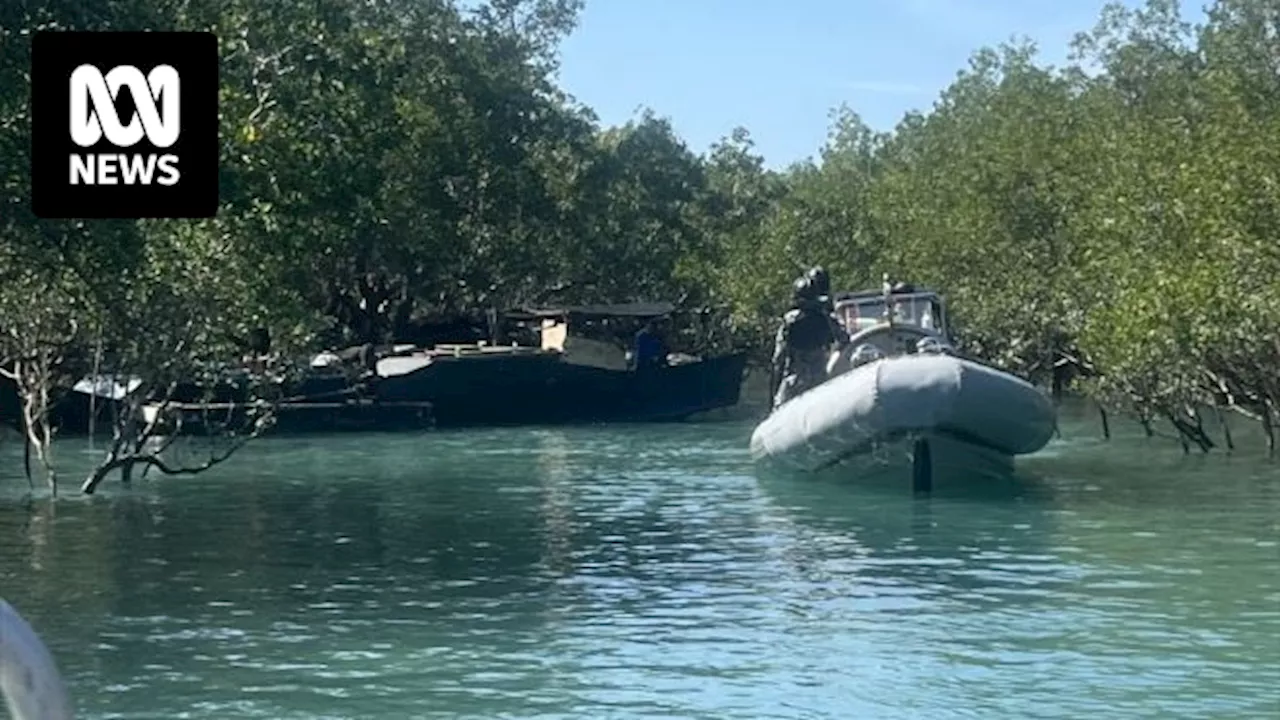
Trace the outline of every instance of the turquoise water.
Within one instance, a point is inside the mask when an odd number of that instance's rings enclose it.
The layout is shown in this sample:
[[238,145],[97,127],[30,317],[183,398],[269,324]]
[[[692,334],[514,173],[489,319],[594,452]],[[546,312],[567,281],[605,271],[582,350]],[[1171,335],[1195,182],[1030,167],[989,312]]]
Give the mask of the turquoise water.
[[[1276,718],[1280,711],[1280,471],[1249,447],[1231,457],[1186,457],[1170,443],[1126,436],[1103,444],[1092,427],[1068,421],[1062,440],[1022,464],[1017,483],[912,498],[903,485],[756,476],[746,454],[749,424],[487,431],[263,441],[213,472],[194,478],[148,478],[127,489],[109,481],[95,497],[28,498],[14,442],[0,448],[0,592],[41,630],[63,668],[83,718],[1116,718]],[[84,445],[68,441],[58,451],[69,465],[85,460]]]

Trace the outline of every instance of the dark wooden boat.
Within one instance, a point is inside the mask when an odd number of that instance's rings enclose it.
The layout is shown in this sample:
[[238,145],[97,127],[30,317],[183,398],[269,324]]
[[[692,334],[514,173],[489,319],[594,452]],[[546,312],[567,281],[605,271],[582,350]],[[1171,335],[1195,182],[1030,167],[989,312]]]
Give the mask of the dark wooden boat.
[[[674,309],[670,304],[632,304],[525,310],[508,313],[509,321],[537,325],[530,334],[539,345],[441,344],[429,349],[403,345],[382,350],[372,368],[335,365],[331,371],[315,370],[289,391],[290,400],[279,405],[273,432],[284,433],[417,429],[435,427],[674,421],[738,404],[747,358],[745,352],[705,358],[672,352],[664,363],[636,368],[619,337],[627,337],[637,324],[669,315]],[[244,397],[228,386],[205,394],[192,385],[163,406],[150,405],[147,414],[164,413],[167,426],[186,432],[206,432],[212,424],[236,427],[246,422]]]
[[436,356],[412,371],[378,378],[374,393],[382,401],[420,401],[429,403],[436,426],[535,424],[682,420],[696,414],[737,404],[746,362],[746,354],[735,354],[642,371],[608,369],[576,364],[555,353],[487,353],[482,355]]
[[705,358],[672,353],[665,364],[637,369],[622,344],[577,333],[578,324],[614,322],[621,327],[662,317],[674,310],[669,304],[632,304],[525,310],[507,314],[513,320],[539,323],[540,346],[447,345],[380,360],[372,391],[380,401],[430,402],[436,426],[673,421],[738,404],[747,358],[745,352]]
[[[432,424],[429,402],[380,402],[370,395],[366,384],[354,382],[348,373],[311,371],[284,389],[285,400],[275,404],[272,434],[301,434],[356,431],[397,431],[429,428]],[[183,434],[203,434],[223,428],[242,430],[252,422],[244,383],[236,382],[238,373],[230,373],[229,380],[206,390],[194,383],[182,383],[168,402],[144,405],[144,420],[150,420],[158,412],[165,414],[163,429],[168,432],[180,427]],[[118,406],[124,394],[137,386],[103,380],[96,386],[87,378],[59,393],[50,411],[50,423],[61,437],[111,433]],[[0,424],[18,430],[21,426],[21,405],[16,387],[10,380],[0,377]]]

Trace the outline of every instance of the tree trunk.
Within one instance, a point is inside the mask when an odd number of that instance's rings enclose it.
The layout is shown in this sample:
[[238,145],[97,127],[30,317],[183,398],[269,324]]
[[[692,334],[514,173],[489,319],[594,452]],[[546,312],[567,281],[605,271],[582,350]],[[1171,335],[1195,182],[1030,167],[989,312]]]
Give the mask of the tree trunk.
[[18,383],[22,401],[22,410],[24,431],[24,438],[29,450],[34,448],[37,459],[45,471],[46,481],[53,495],[57,495],[57,477],[52,465],[51,448],[51,433],[48,408],[49,396],[49,377],[47,357],[42,353],[38,359],[32,362],[22,361],[16,362],[14,373]]
[[1276,443],[1273,420],[1273,407],[1271,402],[1266,400],[1262,409],[1262,424],[1267,437],[1268,457],[1275,458]]
[[1228,420],[1221,407],[1214,406],[1216,411],[1220,426],[1224,436],[1224,441],[1228,451],[1234,451],[1235,447]]
[[116,458],[113,453],[106,461],[97,466],[81,486],[82,493],[87,494],[93,494],[100,483],[114,470],[128,468],[132,466],[132,458]]

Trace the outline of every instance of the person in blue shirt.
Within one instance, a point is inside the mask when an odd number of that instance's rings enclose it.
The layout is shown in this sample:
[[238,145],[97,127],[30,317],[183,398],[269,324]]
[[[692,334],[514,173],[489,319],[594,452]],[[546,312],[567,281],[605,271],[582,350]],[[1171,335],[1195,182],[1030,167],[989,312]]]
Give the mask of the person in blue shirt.
[[637,371],[666,366],[668,350],[659,333],[657,322],[650,319],[641,330],[635,335],[634,352],[635,367]]

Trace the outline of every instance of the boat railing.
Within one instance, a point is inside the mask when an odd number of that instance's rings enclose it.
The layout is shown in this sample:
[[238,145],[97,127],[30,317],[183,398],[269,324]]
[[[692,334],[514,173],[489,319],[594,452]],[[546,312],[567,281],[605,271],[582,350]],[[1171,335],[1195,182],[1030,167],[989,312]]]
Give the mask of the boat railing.
[[947,338],[945,303],[938,294],[930,292],[914,292],[883,295],[860,294],[842,299],[835,303],[835,314],[848,333],[852,334],[882,325],[902,325],[915,326]]
[[827,377],[834,377],[868,362],[894,356],[920,354],[955,354],[955,349],[947,337],[938,330],[911,323],[885,323],[876,324],[851,333],[847,344],[832,353],[827,364]]

